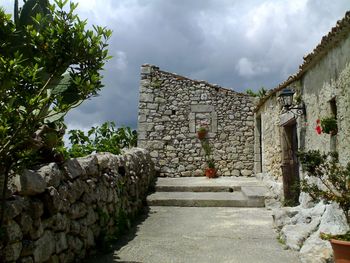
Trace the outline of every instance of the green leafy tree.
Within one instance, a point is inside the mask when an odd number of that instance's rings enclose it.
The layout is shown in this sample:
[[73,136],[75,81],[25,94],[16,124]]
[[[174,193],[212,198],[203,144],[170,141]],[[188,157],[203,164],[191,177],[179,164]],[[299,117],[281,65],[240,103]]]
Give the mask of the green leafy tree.
[[82,130],[73,130],[69,131],[70,136],[69,139],[71,144],[71,148],[67,151],[70,157],[80,157],[85,156],[92,153],[99,152],[109,152],[115,154],[120,154],[121,148],[128,148],[136,146],[137,142],[137,134],[135,130],[133,131],[128,127],[123,127],[116,129],[114,122],[106,122],[100,126],[93,127],[87,132],[87,136]]
[[[52,5],[46,0],[27,0],[21,8],[18,7],[18,0],[16,0],[13,19],[0,8],[0,154],[0,185],[3,191],[2,196],[3,204],[7,187],[8,177],[37,158],[38,153],[49,150],[52,156],[63,150],[61,140],[65,127],[62,122],[65,114],[70,110],[80,105],[83,101],[96,95],[102,87],[100,71],[108,59],[107,40],[111,35],[111,31],[98,26],[93,26],[93,30],[86,29],[87,21],[80,19],[74,12],[78,4],[70,3],[69,8],[65,8],[67,0],[55,0]],[[3,217],[3,206],[2,207],[1,220]]]

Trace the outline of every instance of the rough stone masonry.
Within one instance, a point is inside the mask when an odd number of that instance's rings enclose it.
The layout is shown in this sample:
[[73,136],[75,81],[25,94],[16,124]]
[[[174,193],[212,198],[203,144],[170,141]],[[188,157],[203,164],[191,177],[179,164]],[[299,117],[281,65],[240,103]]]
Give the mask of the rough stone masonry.
[[197,133],[200,123],[204,121],[209,124],[209,130],[208,137],[213,149],[213,155],[219,176],[249,176],[253,174],[254,151],[254,141],[253,98],[245,94],[240,93],[201,81],[192,80],[175,74],[162,71],[156,66],[146,64],[141,67],[141,79],[139,105],[138,134],[138,146],[149,150],[152,158],[161,176],[175,177],[196,176],[203,176],[206,165],[203,151]]
[[71,159],[62,164],[50,163],[33,170],[26,170],[14,178],[13,194],[7,199],[4,225],[1,226],[3,231],[0,240],[0,263],[15,262],[27,263],[56,262],[79,262],[92,253],[97,245],[101,245],[110,238],[116,238],[116,233],[124,228],[127,220],[135,216],[143,206],[149,187],[153,181],[155,174],[154,166],[146,150],[133,148],[120,155],[115,155],[108,153],[100,153],[81,158]]

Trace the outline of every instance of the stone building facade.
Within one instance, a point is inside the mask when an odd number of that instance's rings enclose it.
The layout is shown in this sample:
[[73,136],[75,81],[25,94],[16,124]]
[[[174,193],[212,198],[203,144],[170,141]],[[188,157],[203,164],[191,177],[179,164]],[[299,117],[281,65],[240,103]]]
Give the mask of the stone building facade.
[[[341,163],[345,164],[350,161],[350,39],[350,13],[347,13],[343,20],[339,21],[329,34],[323,38],[321,42],[313,51],[313,52],[304,58],[304,62],[297,73],[291,76],[283,83],[269,93],[265,98],[260,101],[255,109],[255,172],[268,172],[272,173],[278,177],[281,173],[279,165],[281,161],[281,129],[282,125],[281,120],[282,115],[281,106],[277,98],[281,91],[286,88],[290,88],[296,92],[295,96],[305,104],[306,114],[296,118],[298,141],[298,148],[302,150],[320,150],[323,152],[338,151]],[[324,133],[318,135],[315,130],[317,119],[331,116],[336,116],[339,131],[337,135],[332,136]],[[298,104],[295,100],[294,105]]]
[[[347,12],[344,18],[325,36],[317,47],[308,55],[304,57],[304,61],[296,74],[291,76],[283,83],[273,90],[263,99],[259,102],[255,110],[255,171],[264,180],[268,180],[269,185],[284,185],[285,173],[281,167],[284,163],[283,154],[287,146],[285,139],[286,130],[295,129],[296,149],[288,148],[292,151],[300,151],[319,150],[324,153],[335,151],[339,152],[339,162],[345,166],[350,160],[350,12]],[[280,237],[285,243],[288,248],[299,251],[301,262],[332,262],[332,251],[330,242],[320,239],[320,232],[332,234],[343,234],[350,229],[343,213],[336,204],[314,203],[307,194],[301,193],[299,197],[300,205],[295,207],[287,207],[279,209],[274,212],[274,221]],[[294,101],[295,106],[305,104],[306,112],[298,117],[295,110],[288,113],[284,112],[278,100],[278,96],[286,88],[295,90]],[[336,135],[316,132],[317,120],[327,117],[333,117],[337,120],[338,131]],[[299,164],[297,162],[300,179],[306,178]]]
[[250,96],[201,81],[192,80],[175,74],[162,71],[157,66],[143,65],[141,69],[141,79],[139,105],[138,130],[138,146],[149,150],[153,160],[161,176],[177,177],[182,176],[203,176],[206,165],[200,141],[197,137],[197,131],[201,122],[207,122],[209,130],[208,138],[213,150],[213,155],[219,175],[228,176],[249,176],[253,174],[254,135],[253,100]]

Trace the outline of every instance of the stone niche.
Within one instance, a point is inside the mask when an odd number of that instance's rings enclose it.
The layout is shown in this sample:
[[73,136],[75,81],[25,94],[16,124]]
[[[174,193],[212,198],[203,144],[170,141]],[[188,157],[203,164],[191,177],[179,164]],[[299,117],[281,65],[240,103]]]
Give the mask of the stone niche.
[[217,133],[218,124],[217,115],[212,105],[208,105],[199,104],[195,105],[191,105],[191,111],[188,118],[189,120],[189,129],[190,133],[196,133],[196,132],[204,121],[206,124],[207,122],[209,135],[214,135],[214,133]]
[[213,156],[219,175],[232,176],[248,176],[252,175],[254,160],[254,133],[253,100],[250,96],[201,81],[195,81],[179,75],[159,70],[157,66],[143,65],[141,69],[141,77],[139,103],[138,128],[138,146],[149,150],[160,176],[176,177],[185,176],[203,176],[206,165],[203,151],[197,135],[197,130],[202,122],[207,122],[209,131],[208,137],[213,149]]

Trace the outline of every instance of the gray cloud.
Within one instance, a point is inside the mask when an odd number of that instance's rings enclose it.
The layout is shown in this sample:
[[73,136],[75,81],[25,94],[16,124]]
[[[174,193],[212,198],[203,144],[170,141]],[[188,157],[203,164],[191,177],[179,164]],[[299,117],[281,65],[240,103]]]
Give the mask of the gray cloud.
[[[304,55],[311,51],[321,39],[350,8],[350,2],[346,0],[296,0],[292,1],[268,0],[249,0],[245,1],[219,0],[117,0],[80,0],[78,12],[81,18],[87,18],[90,24],[97,24],[109,27],[114,32],[109,49],[114,58],[106,65],[104,73],[105,88],[100,92],[100,96],[86,102],[80,107],[69,113],[66,119],[70,127],[88,127],[109,120],[115,121],[119,125],[128,125],[136,128],[140,66],[145,63],[158,65],[161,69],[228,87],[243,92],[246,88],[258,89],[262,87],[273,88],[296,71]],[[7,0],[4,5],[11,9],[13,1]]]

